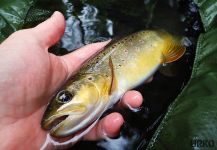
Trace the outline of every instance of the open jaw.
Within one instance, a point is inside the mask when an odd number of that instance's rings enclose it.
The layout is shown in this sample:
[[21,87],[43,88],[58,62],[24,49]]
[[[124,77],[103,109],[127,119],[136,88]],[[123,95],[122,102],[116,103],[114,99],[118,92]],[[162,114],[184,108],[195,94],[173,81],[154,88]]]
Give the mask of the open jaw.
[[51,130],[55,128],[61,124],[66,118],[68,118],[69,115],[63,115],[56,118],[47,120],[46,119],[43,123],[43,128],[46,130]]
[[78,135],[83,135],[81,136],[85,135],[83,134],[87,129],[88,131],[89,127],[93,128],[91,126],[93,125],[95,121],[89,124],[77,131],[68,135],[59,137],[58,135],[58,137],[54,135],[52,135],[53,139],[56,141],[61,142],[59,143],[67,141],[74,138],[75,137],[80,136]]
[[48,130],[50,135],[56,140],[61,141],[67,139],[73,138],[73,137],[78,135],[83,132],[90,126],[96,121],[94,120],[83,126],[79,126],[81,127],[76,129],[72,132],[71,133],[70,128],[69,130],[65,128],[64,127],[68,120],[69,118],[70,120],[70,115],[68,114],[69,115],[64,115],[57,117],[51,121],[46,125],[46,129]]
[[93,106],[95,106],[93,109],[92,107],[87,110],[89,111],[70,112],[66,112],[57,114],[50,117],[42,122],[42,126],[45,130],[49,130],[49,134],[56,139],[60,139],[69,137],[73,137],[79,135],[85,131],[86,131],[88,127],[93,128],[91,127],[90,127],[103,113],[105,109],[105,107],[104,103],[101,103]]

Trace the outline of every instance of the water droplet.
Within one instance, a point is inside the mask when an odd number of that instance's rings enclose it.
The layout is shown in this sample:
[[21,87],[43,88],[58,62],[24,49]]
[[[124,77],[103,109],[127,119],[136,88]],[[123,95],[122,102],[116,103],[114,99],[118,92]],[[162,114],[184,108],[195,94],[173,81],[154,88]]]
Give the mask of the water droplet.
[[190,3],[189,4],[190,11],[196,13],[197,11],[197,5],[196,7],[195,3],[192,2]]
[[200,30],[200,26],[198,21],[195,21],[192,27],[193,27],[194,30]]
[[185,37],[183,39],[182,37],[181,43],[187,47],[191,46],[192,44],[191,40],[189,38]]

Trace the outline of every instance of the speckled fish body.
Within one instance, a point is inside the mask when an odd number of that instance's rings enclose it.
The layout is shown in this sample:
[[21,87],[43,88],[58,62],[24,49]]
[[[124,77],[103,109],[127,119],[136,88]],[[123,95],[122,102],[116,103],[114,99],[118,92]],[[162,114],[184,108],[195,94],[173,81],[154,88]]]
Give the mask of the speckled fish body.
[[122,95],[128,90],[133,88],[147,79],[155,72],[162,63],[167,63],[172,62],[180,58],[185,53],[185,48],[181,45],[179,40],[178,40],[168,33],[163,31],[145,30],[133,34],[123,38],[118,41],[108,45],[105,49],[88,62],[73,78],[69,80],[65,86],[61,89],[50,103],[46,111],[42,120],[42,128],[46,130],[50,130],[50,134],[55,137],[65,137],[75,133],[83,129],[98,119],[103,113],[106,110],[119,100]]

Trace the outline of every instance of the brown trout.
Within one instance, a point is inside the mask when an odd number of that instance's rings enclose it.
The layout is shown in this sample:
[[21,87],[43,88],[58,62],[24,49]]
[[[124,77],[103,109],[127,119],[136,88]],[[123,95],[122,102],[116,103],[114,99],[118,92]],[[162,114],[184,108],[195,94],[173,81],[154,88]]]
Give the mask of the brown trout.
[[86,63],[74,77],[72,77],[56,95],[50,103],[43,117],[41,125],[43,129],[48,130],[51,136],[56,137],[65,137],[76,133],[83,130],[98,120],[104,112],[119,100],[124,93],[142,83],[154,74],[154,72],[163,64],[175,61],[181,57],[185,52],[185,48],[177,38],[164,31],[156,30],[144,30],[125,37],[109,45],[102,51],[92,59]]

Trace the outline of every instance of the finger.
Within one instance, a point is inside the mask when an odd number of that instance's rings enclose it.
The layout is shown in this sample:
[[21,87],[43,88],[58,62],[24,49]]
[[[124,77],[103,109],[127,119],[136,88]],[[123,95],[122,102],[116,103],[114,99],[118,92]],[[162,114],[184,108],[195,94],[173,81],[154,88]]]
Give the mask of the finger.
[[94,56],[107,45],[110,41],[105,41],[107,42],[102,42],[90,44],[83,47],[71,53],[60,57],[63,62],[68,73],[68,77],[69,77],[75,73],[85,62]]
[[119,134],[121,126],[123,125],[124,121],[123,117],[118,113],[114,112],[116,113],[112,113],[100,120],[94,128],[86,135],[85,135],[83,139],[86,140],[98,140],[102,139],[106,137],[110,137],[111,138],[115,137]]
[[49,47],[55,44],[62,36],[64,32],[65,28],[65,21],[64,17],[60,12],[56,11],[55,11],[53,15],[50,18],[38,25],[34,28],[31,30],[33,31],[36,38],[40,40],[41,44],[44,44],[45,47]]
[[131,91],[129,91],[124,94],[119,104],[119,107],[123,107],[128,108],[126,107],[131,108],[137,108],[141,106],[143,102],[143,98],[140,92],[133,90]]

